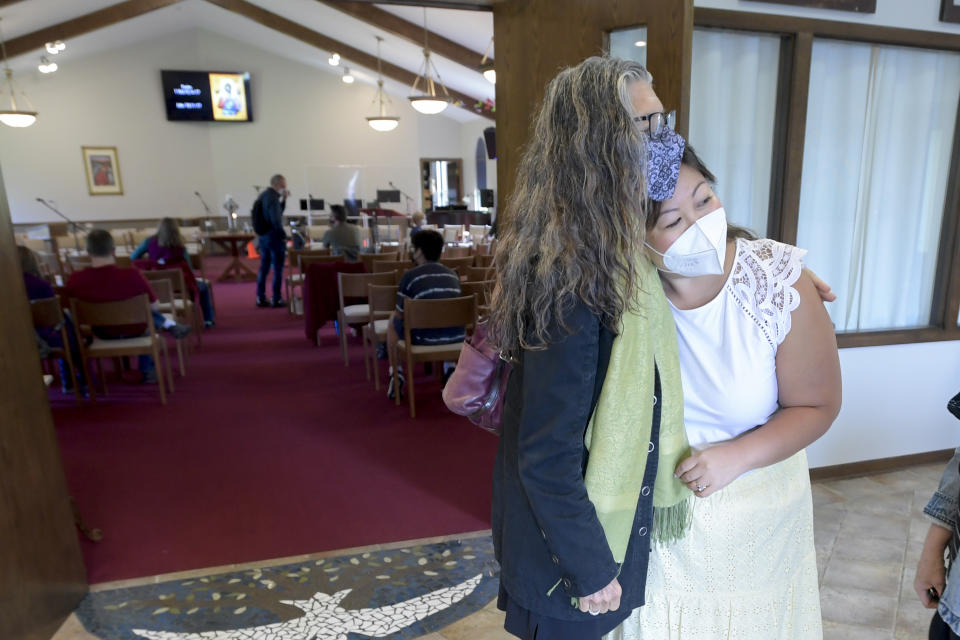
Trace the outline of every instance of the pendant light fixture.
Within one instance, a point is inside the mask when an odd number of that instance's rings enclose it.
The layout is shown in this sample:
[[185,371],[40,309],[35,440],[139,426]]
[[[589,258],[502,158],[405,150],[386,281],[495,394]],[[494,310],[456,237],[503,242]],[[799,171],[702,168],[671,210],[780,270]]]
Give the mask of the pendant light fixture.
[[387,115],[386,103],[390,103],[389,98],[384,95],[382,74],[381,51],[380,47],[383,39],[379,36],[376,36],[377,44],[378,76],[378,88],[373,102],[377,105],[377,115],[366,118],[370,127],[377,131],[382,132],[391,131],[397,127],[399,122],[399,117]]
[[486,80],[487,80],[492,84],[496,84],[496,71],[493,62],[488,62],[489,55],[494,41],[492,36],[490,42],[482,58],[479,69]]
[[[0,123],[10,127],[22,128],[32,125],[37,119],[37,112],[33,110],[32,105],[23,92],[15,84],[13,80],[13,73],[9,66],[7,59],[4,41],[0,34],[0,52],[3,56],[5,80],[0,82]],[[15,94],[19,92],[29,109],[23,109],[18,107]],[[9,95],[9,109],[4,94],[5,87]]]
[[[424,7],[424,59],[417,77],[411,89],[412,95],[407,98],[415,110],[421,113],[428,115],[438,114],[447,108],[452,101],[431,59],[427,40],[428,34],[426,16],[426,7]],[[437,95],[437,84],[442,91],[442,95]],[[421,80],[424,84],[423,92],[419,90]]]

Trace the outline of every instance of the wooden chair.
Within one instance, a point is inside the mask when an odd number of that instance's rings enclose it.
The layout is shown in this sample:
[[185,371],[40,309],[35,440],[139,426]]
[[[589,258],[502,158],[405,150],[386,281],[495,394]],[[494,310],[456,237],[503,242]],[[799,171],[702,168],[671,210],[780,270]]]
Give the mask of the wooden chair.
[[[303,288],[308,270],[308,268],[311,264],[331,264],[345,260],[342,256],[333,256],[328,253],[320,254],[307,254],[301,253],[297,259],[299,266],[299,272],[303,275],[301,279],[292,281],[289,293],[288,301],[292,315],[303,315],[303,310],[302,306]],[[296,295],[299,289],[300,295]]]
[[[170,391],[174,389],[173,380],[166,343],[157,333],[153,320],[149,298],[145,293],[126,300],[103,303],[93,303],[71,298],[69,302],[75,325],[75,330],[83,368],[88,385],[91,401],[96,403],[96,392],[89,363],[92,359],[96,361],[104,395],[108,395],[100,359],[106,357],[149,355],[153,358],[156,368],[161,404],[167,404],[163,373],[165,365]],[[138,325],[147,326],[146,334],[138,337],[110,340],[95,337],[88,346],[81,332],[82,327],[105,327]],[[166,359],[159,358],[161,351]]]
[[289,271],[285,277],[285,288],[288,304],[288,313],[295,314],[295,306],[293,300],[293,294],[295,289],[302,287],[305,276],[301,266],[301,258],[312,256],[330,256],[330,249],[324,248],[311,248],[309,249],[292,249],[288,251]]
[[378,273],[390,271],[396,271],[398,282],[400,277],[407,271],[415,267],[415,266],[410,260],[401,260],[399,261],[375,261],[373,264],[373,273]]
[[[56,364],[56,360],[61,359],[66,361],[68,374],[71,379],[77,403],[81,404],[82,397],[75,363],[73,361],[64,318],[59,299],[54,297],[52,298],[32,300],[30,304],[34,329],[41,328],[59,330],[63,347],[59,348],[51,345],[49,355],[47,359],[48,366],[59,375],[59,368]],[[65,385],[66,381],[61,379],[61,384]]]
[[87,255],[79,255],[67,254],[67,262],[71,272],[78,271],[90,267],[92,263],[91,257]]
[[[463,345],[462,341],[450,344],[430,345],[414,345],[411,340],[411,332],[420,329],[457,327],[466,327],[475,325],[477,312],[475,295],[469,295],[457,298],[435,299],[409,299],[404,302],[404,335],[397,343],[393,361],[396,365],[405,359],[407,376],[407,392],[409,404],[410,417],[415,418],[415,401],[413,367],[416,362],[457,361]],[[399,391],[398,366],[393,366],[394,388]],[[395,404],[400,405],[400,393],[395,393]]]
[[475,263],[477,267],[484,268],[493,266],[494,255],[490,254],[478,253],[475,257]]
[[213,281],[205,277],[204,261],[206,250],[205,245],[201,244],[200,251],[189,253],[190,265],[195,274],[199,274],[199,276],[195,275],[195,278],[198,283],[205,283],[209,291],[211,308],[216,312],[216,307],[214,293],[214,285]]
[[367,286],[371,284],[380,285],[392,285],[396,283],[396,271],[377,273],[338,273],[338,286],[339,308],[337,313],[341,347],[345,366],[349,366],[347,339],[348,327],[365,324],[369,318],[369,304],[362,304],[344,305],[345,298],[366,298],[368,294]]
[[159,270],[147,270],[141,272],[149,282],[169,280],[174,294],[174,299],[172,303],[159,302],[158,310],[162,313],[172,314],[176,322],[182,322],[191,326],[196,337],[198,346],[202,345],[202,339],[203,323],[197,308],[188,291],[183,273],[179,267]]
[[[172,280],[168,278],[163,279],[152,279],[150,282],[152,288],[157,296],[158,302],[163,309],[171,309],[171,311],[160,311],[164,317],[176,321],[176,317],[172,310],[175,307],[176,301]],[[175,342],[178,356],[179,372],[181,377],[185,377],[185,362],[183,346],[183,342],[187,337],[175,338]]]
[[490,299],[492,295],[494,284],[494,280],[488,280],[484,281],[469,281],[461,283],[462,295],[474,295],[477,300],[477,313],[478,317],[484,317],[489,313],[490,303]]
[[492,267],[480,267],[468,266],[465,271],[466,278],[468,282],[473,282],[491,280],[494,275],[494,271]]
[[115,259],[116,266],[120,268],[129,268],[133,266],[131,258],[128,256],[116,256]]
[[382,285],[368,284],[368,290],[369,322],[363,326],[362,333],[367,380],[370,381],[370,370],[372,366],[375,390],[379,390],[379,367],[377,363],[376,352],[377,345],[386,342],[389,318],[396,305],[397,285]]
[[457,243],[463,233],[464,227],[463,225],[448,225],[444,225],[442,232],[445,243]]
[[465,275],[467,268],[473,265],[474,257],[470,256],[458,258],[447,258],[441,255],[439,262],[444,265],[457,272],[461,276]]
[[383,260],[388,261],[397,261],[399,257],[397,251],[393,251],[378,253],[362,253],[359,255],[360,259],[364,266],[366,273],[373,273],[373,266],[375,262]]
[[442,254],[441,259],[455,259],[467,257],[472,255],[472,249],[469,247],[463,247],[445,246]]
[[486,241],[490,229],[490,225],[471,225],[469,231],[470,239],[475,246],[480,245]]

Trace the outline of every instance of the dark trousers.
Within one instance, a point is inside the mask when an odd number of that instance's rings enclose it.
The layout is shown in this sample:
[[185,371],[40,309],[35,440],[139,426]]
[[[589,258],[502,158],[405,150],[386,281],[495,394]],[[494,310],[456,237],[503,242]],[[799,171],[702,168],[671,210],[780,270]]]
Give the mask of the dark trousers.
[[199,300],[204,320],[211,322],[215,320],[215,313],[212,303],[210,290],[206,282],[198,282],[198,288]]
[[265,299],[265,289],[267,276],[272,266],[274,272],[272,284],[273,290],[273,301],[282,300],[283,268],[286,251],[285,241],[275,239],[269,236],[261,236],[259,242],[259,248],[261,259],[261,265],[258,273],[256,294],[258,299]]
[[935,613],[931,621],[929,632],[929,640],[957,640],[960,636],[954,633],[950,628],[943,620],[938,613]]

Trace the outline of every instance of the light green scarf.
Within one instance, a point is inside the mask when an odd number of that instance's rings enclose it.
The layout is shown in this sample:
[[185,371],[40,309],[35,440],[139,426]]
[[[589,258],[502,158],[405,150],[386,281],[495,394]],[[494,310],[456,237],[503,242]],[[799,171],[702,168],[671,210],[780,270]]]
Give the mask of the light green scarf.
[[598,402],[585,434],[585,443],[589,453],[585,482],[589,497],[594,505],[615,560],[620,564],[624,561],[643,481],[651,435],[655,383],[654,366],[658,369],[661,382],[661,416],[659,442],[654,443],[659,462],[654,491],[654,520],[652,534],[655,540],[665,542],[682,537],[690,524],[692,492],[673,475],[677,463],[690,452],[683,425],[683,401],[675,324],[654,265],[645,256],[638,259],[638,280],[634,298],[636,311],[623,313],[619,335],[614,339],[609,365]]

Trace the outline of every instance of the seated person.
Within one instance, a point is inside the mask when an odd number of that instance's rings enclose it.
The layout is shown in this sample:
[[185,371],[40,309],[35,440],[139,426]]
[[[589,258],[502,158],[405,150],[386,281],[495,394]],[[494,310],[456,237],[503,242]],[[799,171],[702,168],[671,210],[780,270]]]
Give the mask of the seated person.
[[[167,330],[176,338],[182,338],[190,333],[191,327],[166,318],[157,310],[157,296],[138,269],[131,267],[124,268],[116,266],[114,241],[108,230],[94,229],[87,235],[86,246],[92,266],[73,273],[67,281],[64,292],[65,299],[74,298],[89,302],[108,302],[121,301],[143,294],[148,295],[153,309],[153,319],[156,328]],[[141,336],[146,332],[146,325],[134,325],[124,327],[94,328],[94,334],[101,339],[120,339]],[[156,382],[156,373],[154,364],[150,356],[139,356],[139,369],[143,374],[145,382]]]
[[[398,288],[396,310],[392,313],[387,330],[387,351],[391,361],[390,372],[392,377],[395,346],[404,334],[403,313],[405,299],[435,299],[461,297],[462,293],[459,275],[448,267],[439,263],[444,244],[443,236],[435,230],[422,230],[411,237],[411,259],[417,266],[407,271],[401,279]],[[411,331],[411,342],[416,345],[430,345],[455,343],[465,340],[465,327],[451,327]],[[394,397],[393,380],[391,376],[387,392],[389,399]],[[404,381],[401,367],[397,363],[401,392]],[[444,363],[445,375],[452,371],[452,363]]]
[[[38,258],[34,252],[24,246],[17,246],[20,264],[29,301],[44,299],[55,298],[56,294],[52,285],[42,277]],[[37,327],[35,330],[38,338],[44,342],[47,346],[60,349],[64,347],[62,335],[58,327]],[[75,362],[79,363],[79,352],[75,343],[75,335],[69,312],[64,311],[64,320],[68,339],[70,343],[71,355]],[[69,374],[64,360],[60,359],[58,363],[60,371],[63,391],[68,392],[73,390],[73,382]],[[83,373],[78,371],[82,385],[83,381]]]
[[178,267],[183,271],[185,282],[192,299],[198,294],[206,328],[215,325],[214,314],[209,287],[205,281],[197,281],[193,273],[189,256],[177,222],[173,218],[166,217],[161,220],[156,234],[145,239],[130,255],[131,260],[137,260],[147,256],[151,263],[151,268],[161,268]]
[[421,211],[415,211],[411,216],[411,222],[410,235],[411,237],[416,233],[422,230],[422,227],[425,222],[425,214]]
[[348,223],[346,211],[342,206],[331,205],[330,227],[325,233],[321,240],[322,245],[331,248],[332,255],[338,256],[342,255],[348,262],[357,262],[361,247],[361,230],[357,227]]

